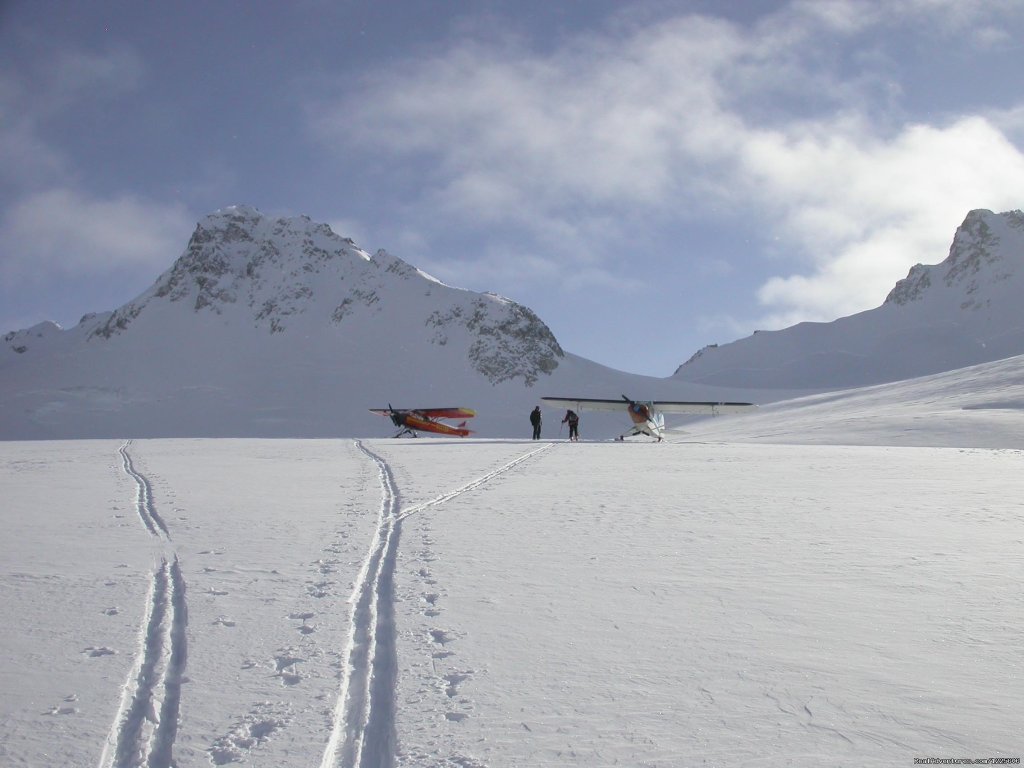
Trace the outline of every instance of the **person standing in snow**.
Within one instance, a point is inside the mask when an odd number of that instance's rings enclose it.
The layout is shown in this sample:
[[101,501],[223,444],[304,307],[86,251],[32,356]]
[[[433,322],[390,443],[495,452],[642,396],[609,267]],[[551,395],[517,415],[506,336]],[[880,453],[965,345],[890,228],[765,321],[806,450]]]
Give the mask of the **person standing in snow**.
[[541,436],[542,415],[538,404],[530,414],[530,421],[533,427],[533,440],[539,440]]
[[569,437],[570,441],[578,441],[578,431],[579,417],[573,410],[567,410],[566,414],[561,423],[568,423],[569,429]]

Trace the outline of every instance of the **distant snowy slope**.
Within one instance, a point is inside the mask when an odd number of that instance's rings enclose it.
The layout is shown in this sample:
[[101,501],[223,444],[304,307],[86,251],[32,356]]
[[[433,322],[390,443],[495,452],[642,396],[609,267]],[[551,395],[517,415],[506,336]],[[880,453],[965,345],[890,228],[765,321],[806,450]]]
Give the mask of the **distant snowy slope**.
[[804,323],[774,332],[763,332],[722,346],[704,348],[674,372],[674,379],[729,387],[832,389],[895,381],[958,368],[1024,353],[1024,231],[1024,214],[1020,210],[999,214],[977,209],[969,213],[955,235],[948,257],[938,265],[913,267],[906,278],[898,282],[880,307],[828,323]]
[[50,322],[4,336],[0,354],[0,439],[29,439],[138,436],[226,436],[311,437],[388,434],[391,424],[366,411],[371,407],[466,406],[481,412],[471,426],[484,436],[517,435],[527,431],[526,414],[541,395],[564,391],[607,398],[628,390],[638,397],[730,397],[704,387],[623,374],[565,353],[547,326],[529,309],[507,298],[449,287],[383,250],[372,256],[306,216],[275,220],[247,207],[229,207],[201,220],[181,257],[144,294],[112,312],[88,316],[66,332]]
[[910,380],[808,396],[766,405],[740,418],[704,420],[679,429],[670,439],[681,441],[715,441],[798,444],[920,446],[974,448],[1012,448],[1024,450],[1024,354],[1002,360]]

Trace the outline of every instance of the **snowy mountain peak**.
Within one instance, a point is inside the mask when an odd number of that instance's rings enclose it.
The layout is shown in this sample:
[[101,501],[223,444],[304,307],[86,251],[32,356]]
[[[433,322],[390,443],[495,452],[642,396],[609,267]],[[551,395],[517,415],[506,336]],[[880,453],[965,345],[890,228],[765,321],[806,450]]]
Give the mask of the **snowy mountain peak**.
[[92,329],[90,336],[107,338],[123,331],[153,301],[161,300],[190,306],[197,312],[205,311],[220,315],[234,304],[250,308],[256,325],[268,326],[273,333],[285,329],[281,317],[305,311],[304,302],[315,295],[314,286],[322,288],[334,278],[343,279],[345,273],[355,273],[370,260],[369,255],[355,246],[352,240],[338,236],[325,224],[318,224],[304,216],[292,218],[268,218],[252,207],[234,206],[207,216],[198,223],[183,254],[149,291],[105,318]]
[[2,337],[3,343],[17,354],[23,354],[28,351],[30,344],[37,340],[44,340],[52,338],[61,333],[60,326],[50,321],[43,321],[27,329],[9,332]]
[[[411,406],[457,403],[473,408],[510,397],[535,399],[530,388],[554,374],[567,357],[548,327],[529,309],[506,298],[450,287],[383,249],[372,255],[309,217],[273,218],[245,205],[222,209],[200,220],[180,257],[144,293],[113,311],[89,315],[67,332],[50,322],[5,335],[0,353],[0,395],[22,403],[15,426],[0,422],[0,436],[128,434],[140,428],[152,434],[335,434],[341,418],[346,430],[366,418],[378,426],[367,409],[389,403]],[[504,408],[491,408],[494,418],[505,418]]]
[[107,338],[125,331],[149,306],[175,304],[199,314],[222,316],[225,320],[279,334],[300,323],[307,339],[314,328],[375,339],[382,324],[392,331],[413,322],[393,344],[407,344],[424,336],[422,343],[446,346],[457,327],[463,332],[467,360],[493,384],[518,377],[531,386],[541,375],[553,371],[564,354],[550,330],[528,309],[510,301],[452,288],[383,249],[371,256],[349,240],[305,216],[273,219],[248,206],[235,206],[215,212],[199,222],[183,254],[148,292],[111,314],[97,318],[89,336]]
[[979,209],[970,212],[956,232],[947,258],[940,264],[928,266],[919,264],[912,267],[907,277],[899,281],[886,298],[885,303],[900,305],[921,300],[933,285],[943,286],[956,292],[962,300],[962,309],[979,309],[982,305],[980,298],[986,286],[993,286],[1024,272],[1024,214],[1019,210],[998,214]]

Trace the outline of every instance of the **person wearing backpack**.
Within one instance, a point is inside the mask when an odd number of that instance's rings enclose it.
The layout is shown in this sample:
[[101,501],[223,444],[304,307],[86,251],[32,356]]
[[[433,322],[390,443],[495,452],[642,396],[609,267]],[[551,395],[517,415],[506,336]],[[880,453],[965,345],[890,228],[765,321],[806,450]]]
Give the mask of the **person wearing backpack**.
[[579,441],[578,432],[579,416],[573,410],[567,410],[566,414],[561,423],[568,423],[569,429],[569,441]]

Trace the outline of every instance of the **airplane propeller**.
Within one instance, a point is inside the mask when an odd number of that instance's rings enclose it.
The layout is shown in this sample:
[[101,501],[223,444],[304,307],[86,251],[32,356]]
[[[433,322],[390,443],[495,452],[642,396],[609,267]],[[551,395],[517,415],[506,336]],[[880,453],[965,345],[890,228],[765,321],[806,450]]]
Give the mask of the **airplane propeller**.
[[394,425],[399,427],[404,426],[400,414],[394,410],[390,402],[388,404],[388,409],[389,415]]

